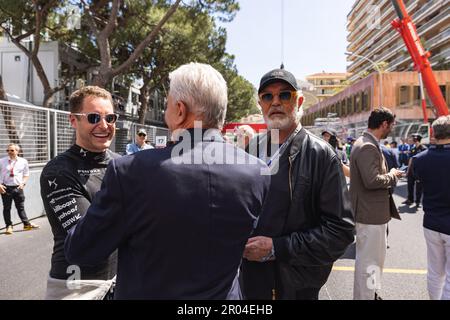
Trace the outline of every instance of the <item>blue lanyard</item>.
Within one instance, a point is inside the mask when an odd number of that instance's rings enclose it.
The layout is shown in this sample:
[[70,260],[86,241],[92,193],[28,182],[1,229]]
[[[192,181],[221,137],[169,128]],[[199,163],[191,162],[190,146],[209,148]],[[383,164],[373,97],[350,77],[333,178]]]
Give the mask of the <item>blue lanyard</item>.
[[267,162],[268,167],[270,168],[274,161],[279,159],[279,158],[285,151],[295,137],[300,131],[303,125],[299,124],[292,134],[289,137],[277,150],[275,153]]

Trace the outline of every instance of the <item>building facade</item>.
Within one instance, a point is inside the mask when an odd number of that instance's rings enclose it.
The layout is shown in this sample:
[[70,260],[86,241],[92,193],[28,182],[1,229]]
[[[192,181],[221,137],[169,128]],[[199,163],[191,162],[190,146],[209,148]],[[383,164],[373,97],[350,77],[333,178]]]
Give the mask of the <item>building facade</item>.
[[[389,107],[396,115],[397,126],[392,136],[399,137],[407,136],[410,127],[423,122],[423,113],[420,98],[419,82],[417,72],[390,72],[381,74],[382,78],[380,82],[380,74],[374,73],[363,79],[358,81],[332,97],[313,106],[306,110],[302,122],[306,126],[314,126],[317,118],[326,118],[331,114],[335,114],[340,120],[338,130],[342,136],[350,136],[357,137],[367,126],[367,120],[372,110],[380,106]],[[448,105],[450,105],[450,70],[433,72]],[[427,114],[430,120],[436,118],[431,102],[427,98]]]
[[326,100],[328,98],[334,95],[341,90],[346,86],[345,82],[349,75],[346,73],[330,73],[322,72],[306,76],[306,80],[313,85],[314,89],[313,88],[312,92],[318,99],[320,101]]
[[[413,67],[412,60],[398,32],[391,27],[391,22],[397,18],[395,10],[390,0],[357,0],[348,15],[348,21],[347,25],[348,33],[347,39],[349,43],[347,48],[349,65],[346,72],[353,73],[349,80],[354,81],[363,75],[374,70],[374,66],[367,58],[378,64],[384,64],[384,71],[390,72],[395,71],[411,71]],[[431,55],[430,61],[434,69],[447,69],[450,62],[450,0],[404,0],[405,5],[417,29],[419,35],[426,50],[430,51]]]

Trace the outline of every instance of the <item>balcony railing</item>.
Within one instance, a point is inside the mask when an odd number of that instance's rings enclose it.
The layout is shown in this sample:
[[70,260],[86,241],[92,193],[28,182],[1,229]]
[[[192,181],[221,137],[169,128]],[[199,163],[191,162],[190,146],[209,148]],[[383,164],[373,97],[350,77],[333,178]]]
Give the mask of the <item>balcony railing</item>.
[[[436,9],[440,5],[446,0],[435,0],[426,4],[421,8],[413,14],[413,20],[416,23],[420,22],[429,12],[428,10]],[[442,19],[448,15],[449,8],[431,20],[425,23],[422,27],[418,29],[419,34],[425,30],[432,27]],[[393,30],[388,34],[388,39],[382,42],[371,50],[372,52],[376,52],[376,50],[390,42],[397,36],[397,31]],[[366,47],[372,44],[369,39],[369,41],[355,51],[354,52],[355,54],[359,54],[366,49]],[[380,32],[374,34],[373,38],[382,34],[391,27],[388,23]],[[418,3],[419,2],[415,1],[407,8],[408,12],[411,12]],[[359,61],[351,68],[349,68],[349,71],[353,70],[360,64],[364,61]],[[349,45],[348,49],[357,42]]]
[[[419,37],[425,33],[430,29],[436,26],[440,22],[444,19],[449,16],[450,12],[450,7],[449,7],[438,15],[426,23],[417,30]],[[425,7],[420,9],[415,15],[421,15],[433,6],[431,5],[442,4],[441,0],[426,4]],[[360,65],[364,64],[364,61],[357,61],[348,68],[349,72],[353,72],[358,73],[356,68]],[[382,46],[386,43],[390,42],[391,40],[395,38],[396,32],[395,30],[392,31],[393,35],[389,39],[385,41],[381,44],[371,51],[375,52],[377,48]],[[397,50],[404,46],[402,44],[393,50]],[[389,70],[391,70],[394,65],[391,61]],[[386,58],[385,56],[377,61],[378,62],[384,61],[382,60]],[[445,38],[444,34],[440,35],[443,38]],[[437,42],[442,39],[436,39],[436,43]],[[427,46],[431,49],[431,44]],[[406,59],[407,57],[402,58]],[[398,59],[393,60],[397,61]],[[448,33],[446,36],[448,37]]]
[[426,42],[427,49],[431,49],[435,45],[450,38],[450,27],[448,27],[443,33],[436,36],[427,41]]

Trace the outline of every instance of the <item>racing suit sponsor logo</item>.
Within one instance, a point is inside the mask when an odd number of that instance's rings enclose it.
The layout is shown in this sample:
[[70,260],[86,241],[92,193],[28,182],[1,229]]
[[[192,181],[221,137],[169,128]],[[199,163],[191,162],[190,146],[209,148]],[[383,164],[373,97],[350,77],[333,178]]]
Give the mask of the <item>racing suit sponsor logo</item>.
[[65,229],[80,219],[81,219],[81,214],[78,214],[72,217],[62,224],[62,227]]
[[73,199],[68,202],[67,202],[63,204],[54,206],[53,209],[55,213],[56,213],[63,209],[72,205],[75,205],[76,203],[76,201],[74,197]]
[[70,193],[66,194],[62,196],[56,198],[52,198],[49,202],[52,206],[56,201],[62,200],[61,199],[74,196],[74,193]]
[[53,196],[53,195],[64,192],[71,191],[72,189],[72,187],[68,187],[63,189],[57,190],[56,190],[52,192],[45,197],[50,198]]
[[67,211],[62,213],[59,217],[58,215],[58,219],[61,221],[68,216],[72,214],[77,212],[77,205],[74,205],[76,206]]
[[102,170],[100,169],[89,169],[91,170],[83,169],[78,169],[77,171],[80,176],[101,175],[99,174],[102,174]]
[[50,187],[52,187],[53,184],[53,189],[56,189],[58,185],[57,185],[56,181],[56,177],[54,180],[48,180],[49,186]]

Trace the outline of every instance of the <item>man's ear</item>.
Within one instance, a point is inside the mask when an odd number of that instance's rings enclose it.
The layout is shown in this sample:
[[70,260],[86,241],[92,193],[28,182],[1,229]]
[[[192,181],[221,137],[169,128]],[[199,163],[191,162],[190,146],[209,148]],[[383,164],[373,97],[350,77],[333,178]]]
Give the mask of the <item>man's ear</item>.
[[76,130],[77,128],[77,120],[75,115],[70,114],[69,116],[69,120],[72,127],[73,128]]
[[184,102],[183,101],[179,101],[176,103],[177,111],[177,124],[181,124],[185,122],[187,118],[189,113],[188,108]]

